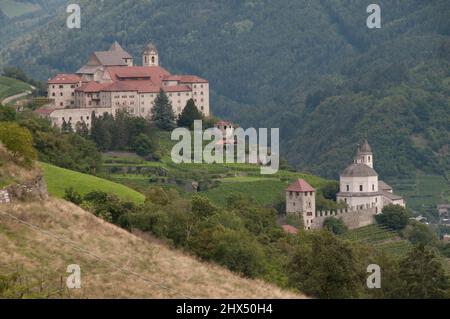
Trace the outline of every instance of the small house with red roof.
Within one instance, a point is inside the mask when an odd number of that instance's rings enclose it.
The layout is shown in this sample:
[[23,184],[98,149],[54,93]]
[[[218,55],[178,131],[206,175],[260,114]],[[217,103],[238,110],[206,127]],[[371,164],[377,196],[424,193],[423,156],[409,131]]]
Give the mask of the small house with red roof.
[[286,190],[286,213],[301,216],[303,219],[305,229],[311,229],[316,213],[316,190],[309,184],[303,179],[298,179],[290,185]]

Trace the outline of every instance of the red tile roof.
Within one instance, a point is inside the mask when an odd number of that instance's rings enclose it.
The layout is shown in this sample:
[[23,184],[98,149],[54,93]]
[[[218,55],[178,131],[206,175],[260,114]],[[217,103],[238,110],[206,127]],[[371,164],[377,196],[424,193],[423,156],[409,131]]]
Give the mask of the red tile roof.
[[113,81],[123,80],[136,78],[147,79],[153,81],[155,85],[159,85],[164,77],[171,75],[168,71],[161,67],[157,66],[133,66],[131,67],[108,67],[107,69]]
[[313,192],[317,191],[304,180],[302,179],[298,179],[298,180],[291,184],[286,190],[286,191],[301,192]]
[[298,234],[298,229],[296,227],[289,225],[283,225],[281,226],[286,233],[294,234]]
[[48,84],[74,84],[78,83],[81,79],[78,75],[74,74],[57,74],[56,76],[49,80],[48,79]]
[[77,91],[86,93],[90,93],[99,92],[103,89],[112,84],[109,83],[101,84],[97,82],[93,81],[92,81],[90,82],[89,82],[74,90]]
[[191,75],[171,75],[164,77],[163,81],[177,81],[183,83],[208,83],[208,81],[204,79],[197,76]]
[[156,87],[152,81],[148,80],[147,81],[141,80],[142,81],[134,80],[129,80],[125,81],[118,81],[114,83],[110,84],[102,89],[102,91],[111,92],[137,91],[137,92],[150,90],[154,90],[159,91],[159,87]]
[[35,113],[42,116],[49,116],[53,111],[54,113],[55,109],[42,108],[39,108],[34,111],[34,113]]
[[164,86],[162,87],[165,92],[190,92],[191,90],[191,88],[185,85],[179,85],[175,86]]
[[[114,83],[109,84],[101,89],[101,91],[112,92],[121,92],[130,91],[142,93],[159,93],[161,87],[157,85],[154,85],[153,81],[137,80],[129,80],[125,81],[118,81]],[[166,86],[162,88],[166,92],[189,92],[192,90],[187,86]]]

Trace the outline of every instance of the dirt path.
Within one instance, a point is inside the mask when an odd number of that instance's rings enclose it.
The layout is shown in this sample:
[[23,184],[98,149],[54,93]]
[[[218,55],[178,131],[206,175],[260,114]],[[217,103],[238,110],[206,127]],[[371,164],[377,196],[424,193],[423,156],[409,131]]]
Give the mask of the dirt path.
[[33,86],[31,86],[31,90],[26,91],[12,96],[6,98],[1,101],[2,106],[3,105],[6,105],[12,101],[16,99],[18,99],[32,94],[34,90],[36,90],[37,89]]

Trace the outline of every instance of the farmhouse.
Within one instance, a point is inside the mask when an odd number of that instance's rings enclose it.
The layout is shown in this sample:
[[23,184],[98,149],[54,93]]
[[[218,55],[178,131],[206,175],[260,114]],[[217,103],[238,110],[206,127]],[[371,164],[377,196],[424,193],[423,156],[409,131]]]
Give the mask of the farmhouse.
[[325,219],[332,216],[340,218],[346,223],[349,228],[356,228],[365,226],[373,223],[373,216],[381,213],[383,208],[390,204],[399,205],[405,208],[405,202],[403,198],[393,193],[393,188],[384,182],[378,179],[378,175],[374,168],[374,158],[372,150],[367,140],[364,140],[363,144],[357,148],[357,152],[352,163],[340,174],[340,190],[337,196],[337,201],[346,204],[347,208],[333,212],[332,211],[318,212],[316,210],[315,200],[316,190],[304,180],[300,179],[289,186],[286,190],[286,214],[299,214],[303,219],[305,229],[312,229],[321,228]]
[[181,113],[189,99],[193,99],[198,109],[206,116],[210,115],[209,81],[194,75],[173,75],[160,65],[159,53],[154,45],[150,43],[143,49],[141,66],[135,66],[133,57],[121,47],[119,43],[115,42],[108,51],[99,51],[92,53],[86,64],[73,74],[58,74],[48,80],[48,97],[51,102],[44,111],[40,110],[38,114],[49,118],[53,124],[61,127],[64,122],[71,123],[72,127],[84,123],[89,127],[91,122],[92,112],[101,115],[106,112],[115,116],[116,110],[125,110],[134,116],[149,117],[152,112],[154,100],[162,88],[168,96],[176,115]]

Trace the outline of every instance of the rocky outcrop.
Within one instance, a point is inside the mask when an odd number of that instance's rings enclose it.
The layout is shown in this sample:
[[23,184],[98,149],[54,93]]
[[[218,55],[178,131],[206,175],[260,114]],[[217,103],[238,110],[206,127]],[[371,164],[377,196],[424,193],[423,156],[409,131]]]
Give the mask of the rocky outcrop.
[[48,199],[48,193],[46,184],[44,178],[40,176],[27,183],[16,184],[12,185],[0,190],[0,204],[8,204],[13,202],[29,200],[44,200]]

